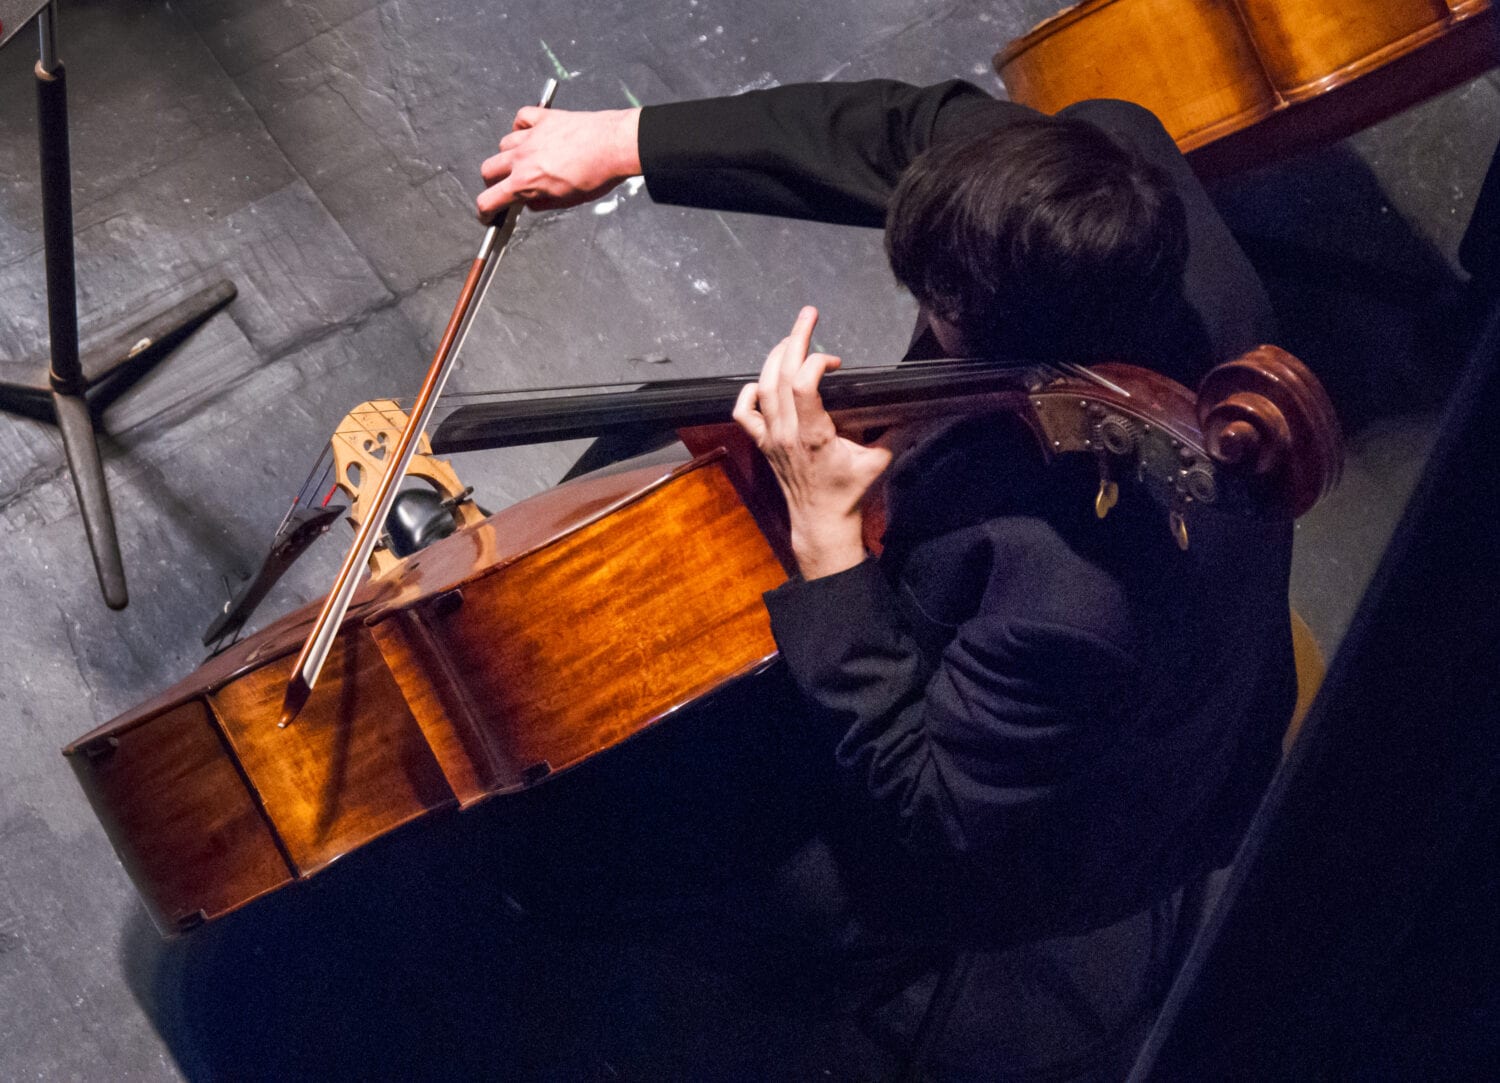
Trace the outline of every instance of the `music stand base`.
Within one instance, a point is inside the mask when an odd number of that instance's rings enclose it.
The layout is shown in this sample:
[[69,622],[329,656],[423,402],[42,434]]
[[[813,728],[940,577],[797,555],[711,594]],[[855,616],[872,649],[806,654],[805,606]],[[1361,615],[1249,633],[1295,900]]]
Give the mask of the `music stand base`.
[[98,413],[212,315],[234,298],[237,289],[226,279],[133,326],[106,345],[82,357],[82,390],[55,387],[50,363],[43,362],[24,367],[34,374],[22,380],[0,379],[0,410],[56,424],[62,437],[98,579],[108,607],[121,610],[128,600],[121,555],[106,486],[95,426]]

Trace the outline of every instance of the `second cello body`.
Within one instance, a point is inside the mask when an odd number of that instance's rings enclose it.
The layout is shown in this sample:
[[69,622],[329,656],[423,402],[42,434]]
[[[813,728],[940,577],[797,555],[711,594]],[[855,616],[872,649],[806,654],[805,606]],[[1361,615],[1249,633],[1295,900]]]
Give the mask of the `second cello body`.
[[995,54],[994,65],[1013,99],[1048,113],[1089,98],[1116,98],[1140,103],[1157,115],[1201,174],[1226,174],[1343,137],[1445,89],[1475,77],[1500,62],[1500,31],[1492,0],[1358,0],[1334,5],[1308,0],[1087,0],[1045,21]]

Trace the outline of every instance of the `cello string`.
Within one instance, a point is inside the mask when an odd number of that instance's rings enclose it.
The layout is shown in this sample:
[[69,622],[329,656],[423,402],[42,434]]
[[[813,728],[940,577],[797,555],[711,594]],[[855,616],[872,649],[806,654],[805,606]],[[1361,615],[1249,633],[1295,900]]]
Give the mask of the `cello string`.
[[[726,421],[731,405],[726,393],[739,385],[739,380],[715,379],[702,382],[692,380],[690,388],[657,385],[643,389],[624,385],[579,385],[591,388],[609,388],[592,401],[582,401],[571,404],[584,413],[608,410],[610,399],[618,399],[625,407],[640,406],[670,411],[676,407],[701,405],[724,396]],[[557,396],[538,398],[532,392],[511,390],[504,392],[482,392],[468,394],[469,404],[491,401],[502,404],[509,400],[515,407],[513,417],[517,420],[535,420],[568,405]],[[1129,397],[1129,393],[1111,381],[1081,366],[1040,364],[1021,367],[1017,373],[1030,381],[1046,382],[1065,375],[1086,380],[1123,397]],[[841,394],[878,392],[887,385],[904,383],[911,375],[912,364],[898,369],[850,372],[851,379],[836,385]],[[951,366],[943,370],[942,375],[966,376],[989,365]],[[344,435],[368,432],[367,425],[347,424],[337,431]]]
[[1121,395],[1126,398],[1132,397],[1129,391],[1083,365],[1064,362],[1059,367],[1066,373],[1096,384]]
[[[445,417],[466,405],[512,402],[515,420],[535,420],[566,406],[569,398],[580,399],[574,406],[584,413],[608,410],[610,399],[617,399],[624,405],[670,410],[685,406],[700,406],[726,396],[752,378],[742,375],[685,378],[651,382],[644,385],[620,383],[592,383],[554,386],[546,388],[458,392],[448,396],[449,404]],[[977,357],[861,366],[828,374],[833,386],[841,394],[867,393],[925,378],[968,375],[995,370],[995,363]],[[1045,381],[1066,375],[1083,379],[1128,398],[1128,391],[1079,364],[1037,364],[1006,365],[1024,376]],[[352,442],[351,436],[379,436],[369,423],[370,410],[347,413],[333,436]],[[397,420],[389,410],[374,413],[392,425]],[[399,411],[401,400],[375,400],[396,402]]]
[[[328,447],[331,456],[334,441],[342,441],[354,454],[361,472],[358,483],[347,477],[336,478],[334,486],[345,490],[351,502],[351,517],[361,496],[375,491],[383,479],[384,472],[391,468],[395,446],[410,419],[398,406],[388,407],[384,404],[395,400],[370,400],[344,415],[344,423],[331,435]],[[381,469],[366,469],[365,460],[374,459]],[[426,436],[418,436],[418,448],[425,442]],[[374,451],[376,445],[385,449],[378,456]],[[382,439],[389,432],[396,440]],[[363,519],[362,514],[354,520],[357,526]],[[372,416],[379,421],[375,425],[369,420]],[[358,446],[362,438],[366,447]]]
[[[538,412],[546,412],[551,401],[578,393],[630,397],[658,406],[693,405],[713,394],[735,389],[757,378],[752,373],[721,376],[693,377],[643,383],[622,382],[570,384],[528,389],[498,389],[450,393],[445,398],[444,417],[466,405],[513,402],[519,405],[535,401]],[[836,371],[825,377],[837,388],[877,389],[883,383],[909,382],[913,377],[968,374],[993,370],[995,362],[977,358],[961,358],[857,366]],[[1063,375],[1064,368],[1044,363],[1006,364],[1020,371],[1028,370],[1053,376]],[[1124,390],[1080,366],[1066,366],[1069,373],[1125,394]]]
[[319,477],[319,468],[323,467],[322,475],[326,478],[328,467],[323,465],[330,457],[330,446],[325,443],[287,511],[279,523],[272,537],[279,537],[292,516],[298,508],[311,506],[309,492],[314,490],[314,479]]
[[[552,393],[575,392],[609,392],[615,390],[648,390],[654,388],[706,388],[725,383],[740,386],[757,380],[759,373],[736,373],[652,381],[619,381],[553,385],[537,388],[491,389],[467,392],[455,391],[446,397],[451,400],[485,402],[512,396],[540,396]],[[859,378],[913,375],[924,371],[961,373],[971,370],[991,367],[996,363],[980,358],[944,358],[918,361],[857,365],[832,371],[824,378],[838,382],[847,382]]]
[[334,468],[331,458],[324,470],[318,486],[312,493],[312,498],[316,498],[319,491],[325,493],[316,505],[320,508],[326,507],[332,497],[333,493],[339,490],[337,482],[331,478]]
[[[602,398],[647,398],[652,405],[671,407],[695,404],[710,396],[723,397],[754,379],[751,375],[737,374],[650,382],[642,385],[621,382],[560,385],[548,388],[453,393],[446,397],[452,410],[465,405],[510,400],[523,408],[518,413],[524,417],[526,404],[533,405],[538,414],[557,407],[557,398],[586,391]],[[322,504],[326,505],[336,489],[354,490],[350,500],[357,500],[359,490],[381,479],[362,476],[357,487],[341,476],[328,488],[327,479],[338,467],[332,444],[339,439],[357,452],[360,438],[378,444],[383,430],[401,432],[407,419],[400,399],[372,400],[345,414],[327,441],[292,504],[276,529],[277,537],[298,507],[312,507],[317,495],[327,488]],[[868,391],[922,377],[962,376],[995,368],[994,363],[974,357],[851,367],[828,374],[842,388]],[[1044,381],[1066,375],[1090,381],[1129,398],[1129,392],[1081,365],[1063,363],[1005,366],[1027,371]]]
[[[734,398],[746,380],[668,383],[639,388],[546,398],[511,393],[500,396],[477,396],[465,406],[488,406],[498,411],[488,418],[497,424],[573,419],[581,421],[591,416],[605,415],[603,419],[622,422],[625,412],[642,411],[657,417],[679,411],[722,406],[724,421],[730,419]],[[1006,366],[1002,371],[991,363],[965,362],[922,371],[913,365],[830,374],[823,388],[823,399],[833,411],[858,407],[862,398],[907,393],[916,396],[925,389],[940,397],[946,381],[962,381],[991,374],[1010,376],[1023,386],[1048,382],[1063,374],[1051,365]],[[1095,382],[1119,391],[1101,378]]]
[[[363,522],[299,654],[287,687],[278,728],[288,727],[307,702],[337,638],[339,627],[366,572],[366,563],[375,546],[401,480],[428,422],[455,360],[471,328],[477,308],[473,302],[485,294],[515,230],[523,205],[515,202],[506,208],[500,220],[487,228],[409,418],[376,489],[368,518]],[[556,79],[546,81],[539,106],[549,108],[557,83]]]

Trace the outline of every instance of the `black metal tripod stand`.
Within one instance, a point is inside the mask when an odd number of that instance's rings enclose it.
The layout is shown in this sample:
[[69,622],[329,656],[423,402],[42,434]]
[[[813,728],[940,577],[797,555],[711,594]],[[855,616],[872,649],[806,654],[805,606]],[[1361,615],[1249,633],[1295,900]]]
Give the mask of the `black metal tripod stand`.
[[[128,602],[124,571],[96,436],[94,408],[121,392],[236,294],[234,285],[222,281],[127,329],[109,344],[81,359],[79,350],[65,72],[56,50],[56,0],[47,0],[46,4],[0,22],[0,44],[35,13],[40,34],[40,57],[36,65],[43,221],[51,361],[25,365],[0,362],[0,373],[21,369],[18,380],[0,378],[0,409],[56,423],[61,435],[100,585],[107,605],[118,610]],[[92,405],[88,394],[99,390]]]

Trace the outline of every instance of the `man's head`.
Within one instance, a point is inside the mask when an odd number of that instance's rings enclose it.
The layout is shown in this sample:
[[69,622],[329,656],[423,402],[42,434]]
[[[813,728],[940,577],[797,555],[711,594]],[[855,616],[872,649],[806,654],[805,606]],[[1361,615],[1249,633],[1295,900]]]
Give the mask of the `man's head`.
[[1092,360],[1129,351],[1158,318],[1163,303],[1180,285],[1187,249],[1185,210],[1163,171],[1124,148],[1088,122],[1061,118],[1041,118],[1014,123],[974,138],[941,144],[922,154],[903,174],[887,217],[886,246],[895,276],[942,325],[950,352],[958,340],[966,353],[1046,360]]

